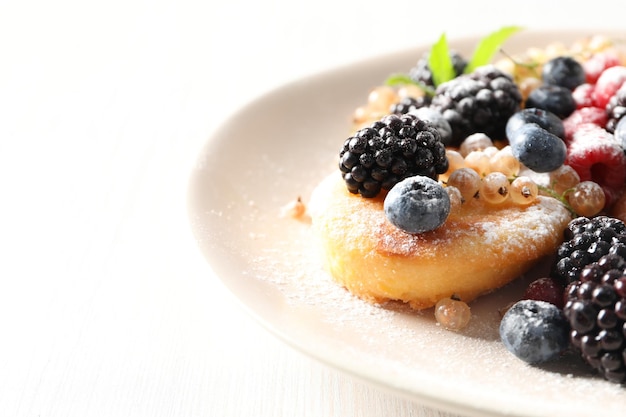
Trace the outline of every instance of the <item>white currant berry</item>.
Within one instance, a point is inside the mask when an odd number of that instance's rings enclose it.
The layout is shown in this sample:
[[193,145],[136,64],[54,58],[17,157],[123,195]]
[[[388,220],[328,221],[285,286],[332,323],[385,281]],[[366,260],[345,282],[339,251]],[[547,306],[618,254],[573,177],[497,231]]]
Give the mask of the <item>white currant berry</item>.
[[458,331],[464,329],[469,323],[471,319],[471,310],[467,303],[464,302],[455,298],[443,298],[436,303],[435,308],[435,317],[438,323],[447,330]]

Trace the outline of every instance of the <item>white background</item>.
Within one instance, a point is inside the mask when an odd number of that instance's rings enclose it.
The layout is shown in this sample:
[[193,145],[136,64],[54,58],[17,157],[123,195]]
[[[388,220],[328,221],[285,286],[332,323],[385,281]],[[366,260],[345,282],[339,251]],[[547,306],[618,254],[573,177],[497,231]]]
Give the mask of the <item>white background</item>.
[[0,244],[0,416],[395,416],[451,416],[354,380],[313,361],[275,339],[250,318],[219,283],[196,248],[187,222],[185,203],[186,184],[197,153],[222,121],[246,102],[288,81],[361,58],[434,42],[444,30],[451,38],[471,34],[483,34],[512,23],[530,28],[622,28],[623,7],[608,1],[585,3],[530,1],[521,3],[482,1],[368,1],[230,0],[226,1],[118,0],[91,2],[66,0],[50,1],[0,2]]

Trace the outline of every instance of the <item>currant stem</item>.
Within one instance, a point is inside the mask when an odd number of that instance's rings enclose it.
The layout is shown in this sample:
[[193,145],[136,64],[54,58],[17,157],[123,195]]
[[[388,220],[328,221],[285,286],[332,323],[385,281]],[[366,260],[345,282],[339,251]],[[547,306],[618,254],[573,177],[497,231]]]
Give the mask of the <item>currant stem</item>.
[[537,184],[538,188],[542,191],[561,202],[564,206],[570,213],[574,217],[579,217],[578,213],[574,210],[567,200],[566,195],[574,189],[570,189],[566,190],[561,194],[556,193],[553,189],[542,185]]

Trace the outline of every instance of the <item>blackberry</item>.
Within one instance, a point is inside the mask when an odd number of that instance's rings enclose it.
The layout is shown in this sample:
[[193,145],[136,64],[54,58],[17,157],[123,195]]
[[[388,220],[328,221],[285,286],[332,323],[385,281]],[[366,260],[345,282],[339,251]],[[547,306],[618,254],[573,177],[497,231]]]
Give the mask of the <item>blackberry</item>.
[[481,132],[494,139],[504,139],[506,123],[513,114],[520,110],[522,96],[518,87],[510,76],[492,65],[487,65],[478,68],[472,73],[462,75],[438,86],[432,99],[431,106],[441,111],[452,127],[453,144],[458,145],[470,134]]
[[417,98],[407,96],[403,98],[398,102],[391,105],[390,110],[390,114],[395,114],[400,115],[405,114],[423,107],[428,107],[431,101],[431,97],[427,95]]
[[620,88],[616,93],[609,101],[606,107],[606,111],[608,119],[605,127],[610,133],[614,133],[616,128],[617,124],[620,120],[626,113],[626,88]]
[[602,375],[607,380],[618,383],[626,383],[626,343],[625,338],[626,310],[626,225],[620,220],[605,216],[600,216],[593,218],[580,217],[571,221],[565,232],[565,241],[558,250],[557,258],[564,270],[558,271],[570,280],[565,293],[566,300],[563,312],[570,326],[570,344],[581,354],[582,358]]
[[586,266],[597,261],[602,257],[613,252],[621,253],[626,247],[626,226],[621,220],[605,216],[599,216],[594,218],[578,217],[570,222],[564,233],[564,240],[557,250],[556,258],[550,275],[564,284],[568,284],[579,280],[581,273]]
[[[421,59],[419,59],[414,67],[410,69],[409,76],[414,82],[424,84],[424,85],[434,87],[433,75],[429,65],[429,54],[425,54]],[[450,56],[456,77],[463,74],[468,62],[462,55],[455,51],[450,51]]]
[[615,253],[610,253],[602,257],[597,261],[584,267],[581,273],[581,279],[570,284],[566,293],[567,298],[563,312],[570,325],[570,342],[574,349],[578,350],[584,360],[594,368],[606,379],[612,382],[621,383],[626,382],[626,343],[623,330],[626,323],[626,261],[622,256]]
[[400,181],[410,176],[421,175],[437,180],[439,175],[448,169],[448,162],[439,131],[430,123],[411,114],[399,115],[390,114],[358,131],[352,136],[345,140],[339,155],[339,167],[349,192],[368,198],[376,197],[382,190],[389,190]]

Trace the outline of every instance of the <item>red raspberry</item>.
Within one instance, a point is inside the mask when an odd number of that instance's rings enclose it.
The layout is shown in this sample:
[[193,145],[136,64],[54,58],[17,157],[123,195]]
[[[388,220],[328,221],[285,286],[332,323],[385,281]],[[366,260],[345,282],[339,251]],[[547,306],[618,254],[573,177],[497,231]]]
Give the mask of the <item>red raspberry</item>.
[[577,130],[573,133],[568,145],[568,150],[565,164],[570,165],[579,175],[581,181],[593,181],[600,185],[605,193],[606,199],[605,207],[609,207],[620,195],[626,179],[626,156],[621,146],[610,133],[595,124],[587,123],[578,126]]
[[602,72],[608,68],[621,65],[621,62],[619,56],[612,52],[605,52],[596,53],[587,60],[582,63],[586,78],[587,83],[593,84],[596,83]]
[[577,108],[591,107],[595,105],[594,102],[594,95],[595,85],[588,83],[583,83],[578,86],[572,91],[572,95],[576,104]]
[[572,140],[572,136],[581,125],[590,123],[603,128],[606,124],[608,117],[605,110],[597,107],[584,107],[574,111],[572,114],[563,120],[563,124],[565,133],[565,138],[566,144]]
[[605,108],[611,98],[624,83],[626,80],[626,66],[615,66],[605,69],[596,82],[594,90],[594,102],[596,107]]

